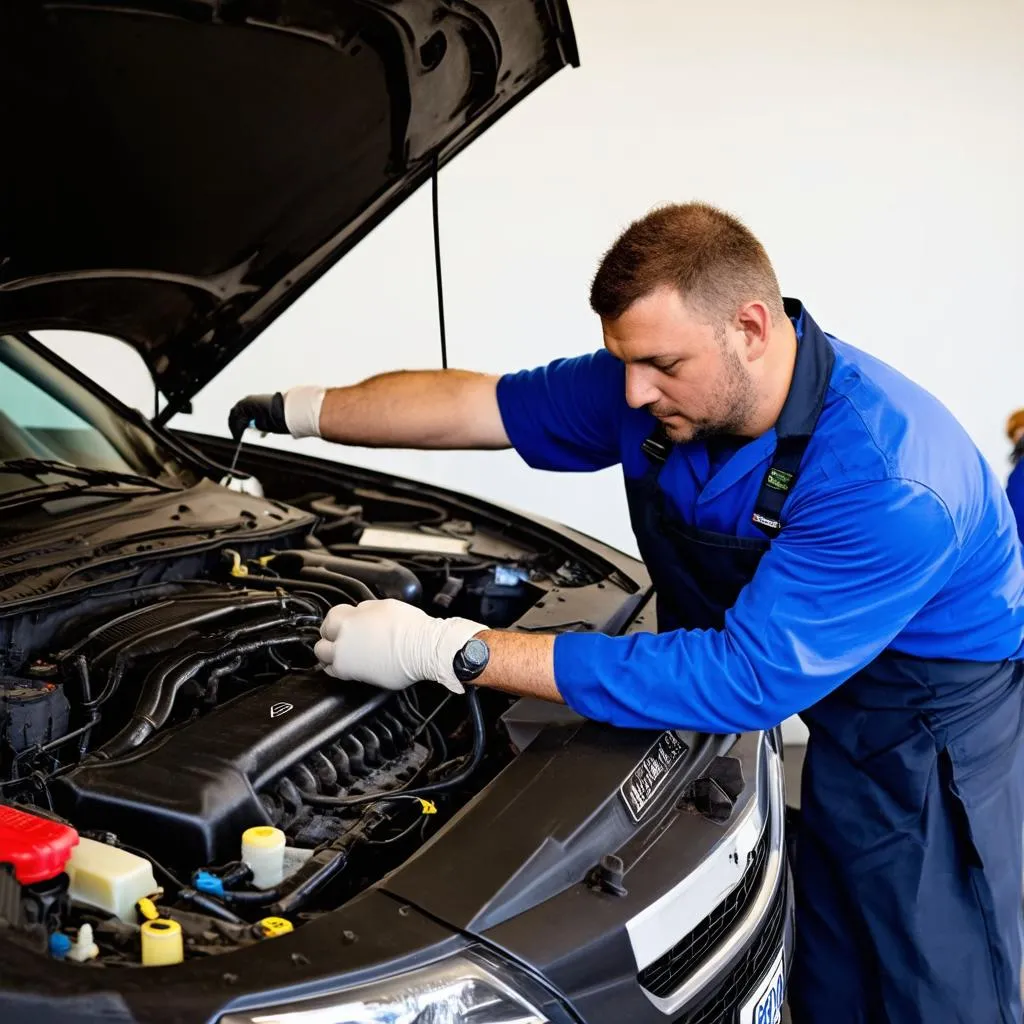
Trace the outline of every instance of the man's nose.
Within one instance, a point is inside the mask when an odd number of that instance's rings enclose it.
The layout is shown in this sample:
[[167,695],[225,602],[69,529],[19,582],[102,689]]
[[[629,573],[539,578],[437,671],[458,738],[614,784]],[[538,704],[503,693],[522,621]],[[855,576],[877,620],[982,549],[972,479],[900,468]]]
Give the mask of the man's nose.
[[660,392],[652,385],[641,367],[627,364],[626,369],[625,397],[628,405],[635,409],[643,408],[656,402],[660,396]]

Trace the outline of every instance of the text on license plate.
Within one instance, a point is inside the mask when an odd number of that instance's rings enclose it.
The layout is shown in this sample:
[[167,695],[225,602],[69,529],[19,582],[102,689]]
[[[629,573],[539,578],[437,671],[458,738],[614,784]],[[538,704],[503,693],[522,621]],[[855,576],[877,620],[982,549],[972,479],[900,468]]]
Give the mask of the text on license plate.
[[784,953],[781,949],[774,964],[754,990],[751,997],[743,1007],[740,1014],[738,1024],[780,1024],[784,997]]

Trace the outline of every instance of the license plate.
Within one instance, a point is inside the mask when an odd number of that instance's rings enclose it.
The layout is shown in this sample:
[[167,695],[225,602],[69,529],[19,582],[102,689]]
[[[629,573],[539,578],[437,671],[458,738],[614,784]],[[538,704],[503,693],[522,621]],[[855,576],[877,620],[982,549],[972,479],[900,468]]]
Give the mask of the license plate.
[[739,1016],[739,1024],[780,1024],[784,997],[784,953],[781,949],[775,962],[755,989],[752,996],[743,1007]]

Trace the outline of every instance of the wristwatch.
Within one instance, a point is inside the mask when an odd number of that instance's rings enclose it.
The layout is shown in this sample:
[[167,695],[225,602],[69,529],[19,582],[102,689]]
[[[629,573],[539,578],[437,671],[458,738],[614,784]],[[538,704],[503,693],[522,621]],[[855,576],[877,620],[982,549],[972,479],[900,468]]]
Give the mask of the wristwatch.
[[478,678],[483,672],[488,664],[490,653],[489,647],[486,642],[478,637],[473,637],[456,654],[453,659],[453,671],[459,682],[470,682]]

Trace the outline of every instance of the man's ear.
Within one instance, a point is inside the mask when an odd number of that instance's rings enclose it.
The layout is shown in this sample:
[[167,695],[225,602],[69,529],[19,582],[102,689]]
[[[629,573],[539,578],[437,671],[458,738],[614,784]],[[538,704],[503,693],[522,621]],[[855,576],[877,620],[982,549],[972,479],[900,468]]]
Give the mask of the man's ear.
[[767,348],[773,325],[772,313],[763,302],[754,300],[743,304],[737,312],[735,322],[736,327],[745,336],[746,359],[751,362],[763,357]]

